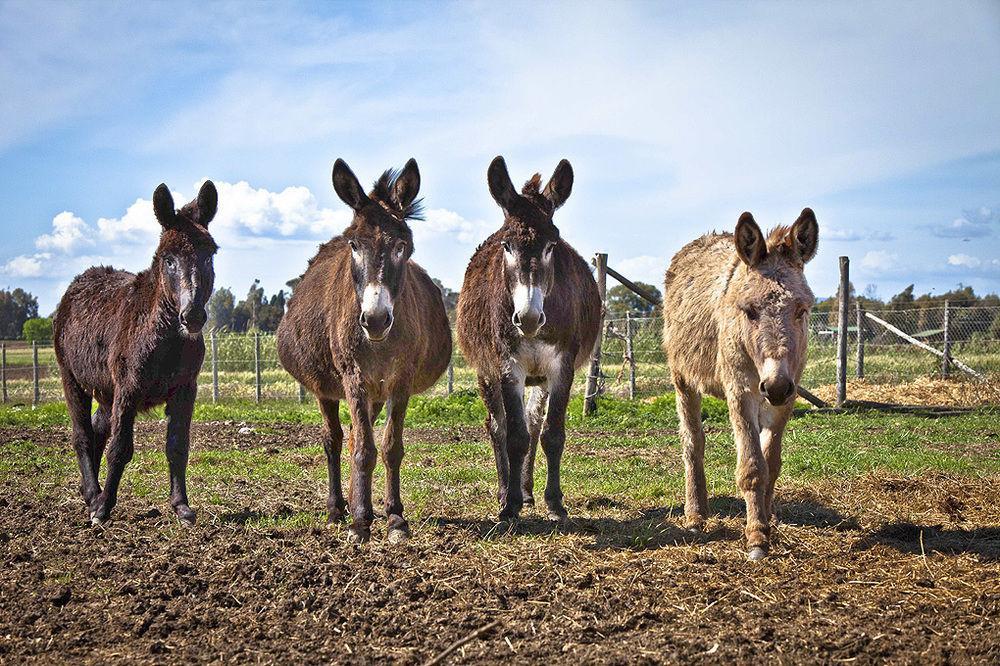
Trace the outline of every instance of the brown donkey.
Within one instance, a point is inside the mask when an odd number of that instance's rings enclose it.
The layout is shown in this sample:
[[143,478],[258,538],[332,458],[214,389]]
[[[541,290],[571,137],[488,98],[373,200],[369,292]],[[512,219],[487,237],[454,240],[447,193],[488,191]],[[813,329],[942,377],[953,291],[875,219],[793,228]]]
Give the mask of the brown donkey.
[[[567,517],[560,485],[560,461],[565,441],[565,416],[575,370],[585,363],[598,336],[601,304],[597,286],[586,263],[560,235],[552,220],[553,214],[570,196],[574,174],[568,160],[561,161],[543,191],[539,173],[525,184],[520,195],[515,190],[502,157],[495,158],[487,170],[490,193],[505,213],[504,225],[479,246],[468,265],[459,299],[456,331],[463,354],[477,372],[480,391],[488,411],[486,426],[494,448],[499,484],[500,520],[516,519],[524,503],[533,504],[533,465],[539,435],[547,462],[545,497],[549,517],[561,521]],[[525,416],[524,386],[534,386]]]
[[741,214],[734,234],[709,234],[685,246],[674,257],[665,277],[663,342],[673,376],[686,472],[686,519],[690,528],[701,529],[707,516],[708,505],[704,465],[705,440],[701,420],[701,395],[707,393],[727,400],[737,453],[736,481],[745,498],[747,510],[746,537],[751,561],[763,558],[767,552],[774,486],[781,469],[781,439],[795,400],[796,389],[806,362],[807,317],[814,300],[803,273],[804,265],[817,253],[818,227],[814,213],[806,207],[792,227],[778,226],[766,239],[750,213]]
[[[196,513],[187,505],[186,472],[190,440],[190,425],[205,348],[201,330],[207,319],[206,305],[214,286],[213,256],[218,248],[206,228],[216,213],[218,197],[214,184],[206,180],[195,200],[176,212],[169,189],[162,183],[153,194],[154,213],[163,230],[150,269],[135,274],[106,267],[93,267],[74,279],[60,302],[54,318],[54,344],[73,430],[72,438],[82,476],[81,491],[95,525],[107,520],[115,505],[123,470],[133,455],[133,425],[136,413],[166,402],[167,426],[166,453],[169,465],[171,504],[180,520],[193,524]],[[107,473],[103,492],[98,482],[99,465],[107,444]],[[92,399],[100,405],[91,417]]]
[[385,171],[367,196],[347,164],[338,158],[332,171],[333,186],[339,197],[354,210],[353,222],[341,235],[322,245],[296,288],[278,330],[278,353],[283,367],[316,396],[325,422],[324,444],[329,468],[328,520],[341,520],[348,505],[342,492],[340,463],[343,435],[339,415],[339,400],[347,399],[352,424],[348,439],[351,458],[348,499],[353,521],[348,533],[350,540],[367,541],[373,516],[372,475],[377,458],[372,425],[386,402],[387,416],[381,451],[386,471],[385,511],[388,518],[388,537],[391,542],[405,541],[409,533],[400,494],[400,466],[403,455],[402,432],[409,396],[429,389],[446,370],[452,352],[451,331],[440,291],[425,271],[410,259],[414,249],[408,219],[421,219],[417,195],[421,179],[416,162],[411,158],[401,172]]

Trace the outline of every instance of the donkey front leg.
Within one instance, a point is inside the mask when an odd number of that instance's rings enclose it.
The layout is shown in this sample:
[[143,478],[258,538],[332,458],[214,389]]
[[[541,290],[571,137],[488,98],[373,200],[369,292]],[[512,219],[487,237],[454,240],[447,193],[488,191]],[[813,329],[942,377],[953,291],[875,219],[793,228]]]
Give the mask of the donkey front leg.
[[681,377],[674,375],[673,379],[676,390],[676,408],[679,419],[679,427],[682,445],[685,470],[685,523],[689,530],[700,531],[704,526],[708,511],[707,487],[704,468],[705,438],[701,417],[702,397],[698,390],[687,385]]
[[532,388],[528,401],[527,411],[528,415],[528,425],[529,439],[528,450],[522,466],[522,493],[524,505],[534,505],[535,501],[533,496],[534,482],[534,464],[541,431],[546,412],[549,394],[546,386],[540,385]]
[[507,452],[506,442],[507,438],[506,415],[498,382],[487,380],[480,376],[478,380],[481,395],[487,410],[487,416],[485,425],[493,447],[498,477],[497,501],[501,507],[506,506],[509,486],[510,467]]
[[786,406],[774,407],[767,404],[762,404],[760,412],[760,437],[762,452],[768,466],[769,474],[767,488],[765,495],[765,514],[772,518],[775,514],[773,500],[775,486],[781,470],[782,463],[781,454],[783,434],[794,405],[794,401],[790,401]]
[[509,474],[506,503],[501,505],[500,520],[516,520],[523,506],[522,482],[521,478],[523,462],[528,450],[529,438],[523,401],[524,383],[516,378],[506,378],[501,381],[501,392],[506,419],[506,451],[509,464]]
[[728,396],[729,411],[737,452],[736,481],[745,498],[747,512],[746,533],[749,560],[761,560],[768,551],[769,521],[766,498],[767,489],[769,485],[769,469],[761,450],[758,426],[758,417],[760,406],[760,399],[748,394]]
[[133,456],[133,431],[136,409],[125,400],[118,394],[115,398],[112,408],[110,438],[106,453],[107,459],[107,473],[104,490],[91,501],[91,521],[96,525],[108,520],[117,501],[117,495],[124,469]]
[[549,518],[561,522],[568,520],[568,514],[563,504],[560,476],[561,458],[565,444],[565,419],[573,377],[573,353],[560,356],[557,369],[550,381],[548,407],[545,417],[544,428],[541,434],[541,444],[546,457],[547,471],[545,498]]
[[382,457],[386,472],[385,507],[387,518],[387,535],[390,543],[400,543],[408,539],[410,534],[407,522],[403,517],[403,508],[400,489],[400,468],[404,453],[402,433],[409,395],[403,394],[394,396],[388,401],[387,419],[383,434]]
[[340,421],[339,406],[339,401],[322,398],[318,398],[319,405],[325,424],[325,431],[323,435],[323,441],[328,467],[328,497],[327,501],[328,523],[333,523],[341,521],[346,513],[347,503],[343,495],[341,475],[341,457],[343,441],[343,429]]
[[168,418],[166,448],[166,456],[169,464],[170,486],[170,503],[178,519],[184,524],[193,525],[196,520],[196,513],[189,507],[186,485],[186,474],[190,445],[190,429],[197,389],[196,384],[179,388],[168,401],[166,407],[166,414]]
[[352,423],[350,428],[351,446],[351,462],[349,492],[349,507],[352,517],[352,523],[348,531],[348,539],[360,543],[366,542],[370,537],[370,526],[374,516],[372,501],[372,476],[377,457],[367,393],[360,379],[354,379],[345,385]]
[[89,510],[91,502],[101,493],[97,474],[100,464],[100,457],[93,461],[94,441],[95,437],[90,414],[93,398],[66,372],[63,376],[64,393],[70,418],[72,423],[72,440],[81,474],[80,493]]

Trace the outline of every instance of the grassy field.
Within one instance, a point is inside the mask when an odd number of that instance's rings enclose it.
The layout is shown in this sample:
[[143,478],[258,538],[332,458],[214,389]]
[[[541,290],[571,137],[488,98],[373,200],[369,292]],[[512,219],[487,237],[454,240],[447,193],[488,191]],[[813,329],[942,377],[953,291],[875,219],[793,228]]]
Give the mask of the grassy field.
[[[704,412],[709,441],[706,467],[714,517],[703,535],[682,531],[683,473],[672,395],[646,401],[604,400],[599,415],[583,420],[578,397],[571,406],[562,484],[573,523],[561,529],[530,509],[510,532],[495,523],[493,454],[482,429],[483,408],[475,395],[464,391],[447,398],[414,398],[408,417],[401,489],[414,536],[407,545],[392,548],[384,539],[384,521],[375,522],[372,543],[360,548],[346,544],[343,524],[325,526],[325,466],[317,409],[293,402],[198,404],[188,480],[199,524],[187,530],[176,523],[168,507],[162,412],[147,414],[137,425],[137,452],[126,474],[114,520],[106,529],[90,529],[77,490],[78,477],[63,406],[0,408],[0,481],[7,489],[0,514],[0,660],[99,661],[424,661],[461,637],[483,630],[450,657],[455,662],[704,660],[715,661],[953,660],[988,663],[999,651],[1000,601],[995,584],[1000,574],[1000,437],[996,410],[980,410],[944,418],[869,413],[804,415],[792,420],[786,439],[774,549],[759,567],[747,563],[742,539],[743,505],[733,481],[735,458],[724,404],[707,399]],[[544,458],[540,454],[535,488],[544,485]],[[383,476],[378,466],[375,489],[380,494]]]

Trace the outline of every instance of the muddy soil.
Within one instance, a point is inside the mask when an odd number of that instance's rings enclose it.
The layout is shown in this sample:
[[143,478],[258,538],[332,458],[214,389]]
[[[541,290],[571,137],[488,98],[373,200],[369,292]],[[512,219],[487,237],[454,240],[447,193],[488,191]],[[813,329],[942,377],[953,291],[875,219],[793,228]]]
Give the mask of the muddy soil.
[[[202,510],[195,528],[179,526],[162,499],[123,494],[113,522],[102,528],[89,528],[76,488],[75,461],[53,481],[43,456],[36,467],[21,465],[0,499],[0,662],[98,663],[255,662],[309,663],[424,662],[483,627],[489,627],[446,657],[445,663],[654,663],[679,661],[812,663],[816,662],[997,663],[1000,658],[1000,495],[998,479],[932,474],[907,478],[859,477],[807,485],[781,484],[777,543],[766,562],[747,563],[742,542],[742,501],[732,497],[713,498],[715,517],[704,534],[691,535],[680,528],[681,507],[647,505],[622,498],[583,494],[569,504],[576,521],[561,531],[532,511],[511,532],[499,528],[480,507],[432,506],[413,525],[414,539],[399,547],[386,544],[383,521],[375,525],[372,542],[360,547],[346,543],[344,526],[322,527],[323,487],[313,478],[292,482],[256,478],[216,490],[225,500],[221,508]],[[316,445],[318,428],[276,425],[252,444],[289,457],[289,448]],[[0,444],[25,439],[72,462],[66,428],[0,432]],[[225,449],[247,445],[235,424],[197,424],[195,441]],[[481,436],[475,430],[411,429],[409,437],[431,442]],[[159,448],[162,424],[141,423],[137,446]],[[281,517],[303,511],[316,513],[315,525],[282,524]],[[319,457],[298,462],[322,470]],[[192,489],[204,499],[210,488]]]

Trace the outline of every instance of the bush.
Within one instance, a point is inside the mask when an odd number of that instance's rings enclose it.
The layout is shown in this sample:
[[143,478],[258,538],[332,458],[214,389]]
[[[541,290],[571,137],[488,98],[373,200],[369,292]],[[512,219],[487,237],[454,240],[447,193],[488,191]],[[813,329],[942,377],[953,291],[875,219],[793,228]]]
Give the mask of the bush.
[[52,340],[53,334],[52,318],[32,318],[25,321],[23,328],[23,338],[29,342],[46,342]]

